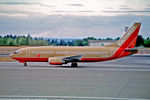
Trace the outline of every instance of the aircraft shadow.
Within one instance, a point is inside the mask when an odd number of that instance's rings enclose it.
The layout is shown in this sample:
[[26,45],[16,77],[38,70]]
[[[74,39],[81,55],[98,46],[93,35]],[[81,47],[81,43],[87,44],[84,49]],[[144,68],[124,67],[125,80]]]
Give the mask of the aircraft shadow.
[[[40,66],[34,65],[30,65],[26,67],[40,68],[86,68],[87,66],[80,66],[76,67],[66,66]],[[89,67],[90,66],[88,66],[88,67]],[[92,69],[92,66],[91,67]]]

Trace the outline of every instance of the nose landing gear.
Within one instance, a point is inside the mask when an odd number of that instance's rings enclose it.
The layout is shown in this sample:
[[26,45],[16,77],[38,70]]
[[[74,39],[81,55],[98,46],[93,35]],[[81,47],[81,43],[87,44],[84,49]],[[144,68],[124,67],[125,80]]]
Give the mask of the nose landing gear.
[[27,67],[27,63],[25,62],[24,61],[24,66]]

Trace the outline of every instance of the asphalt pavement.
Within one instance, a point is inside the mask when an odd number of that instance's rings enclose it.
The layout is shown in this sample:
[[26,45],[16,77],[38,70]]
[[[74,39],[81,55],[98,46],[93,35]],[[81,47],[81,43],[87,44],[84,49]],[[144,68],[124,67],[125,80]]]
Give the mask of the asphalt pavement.
[[61,66],[53,66],[46,63],[28,63],[28,67],[24,67],[22,63],[14,62],[0,62],[0,99],[6,99],[4,100],[11,99],[37,99],[44,100],[49,99],[66,100],[66,99],[70,100],[83,99],[87,100],[100,99],[114,99],[119,100],[134,99],[138,100],[139,99],[147,100],[150,99],[150,56],[130,56],[123,58],[119,59],[110,61],[93,63],[79,63],[79,67],[75,68],[71,68],[69,64]]

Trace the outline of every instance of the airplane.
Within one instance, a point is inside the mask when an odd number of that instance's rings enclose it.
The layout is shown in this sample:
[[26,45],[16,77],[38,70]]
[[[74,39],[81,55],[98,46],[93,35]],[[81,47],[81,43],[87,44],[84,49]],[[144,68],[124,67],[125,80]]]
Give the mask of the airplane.
[[141,24],[142,23],[137,22],[135,23],[134,23],[132,27],[124,34],[122,38],[116,42],[102,47],[98,47],[82,46],[83,47],[77,46],[44,46],[30,47],[22,48],[18,50],[11,54],[10,55],[11,58],[16,60],[20,62],[20,63],[24,63],[24,66],[27,66],[27,62],[47,62],[52,65],[61,65],[69,63],[71,63],[71,67],[76,67],[79,65],[76,63],[81,62],[97,62],[111,60],[120,58],[134,54],[138,52],[138,48],[135,47],[136,42]]

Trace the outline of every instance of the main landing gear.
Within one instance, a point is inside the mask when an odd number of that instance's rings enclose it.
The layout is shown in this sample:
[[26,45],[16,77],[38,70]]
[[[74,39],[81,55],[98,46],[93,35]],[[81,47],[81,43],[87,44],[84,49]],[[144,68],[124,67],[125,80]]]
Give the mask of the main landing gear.
[[24,64],[25,68],[27,65],[27,63],[25,61]]
[[78,67],[78,64],[75,62],[71,62],[71,67]]

